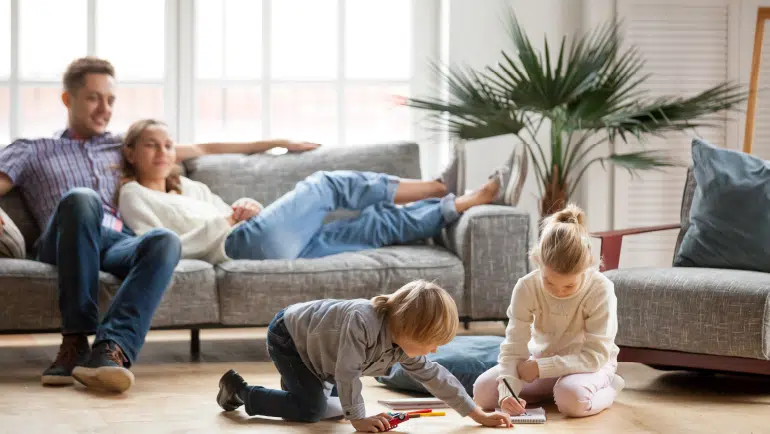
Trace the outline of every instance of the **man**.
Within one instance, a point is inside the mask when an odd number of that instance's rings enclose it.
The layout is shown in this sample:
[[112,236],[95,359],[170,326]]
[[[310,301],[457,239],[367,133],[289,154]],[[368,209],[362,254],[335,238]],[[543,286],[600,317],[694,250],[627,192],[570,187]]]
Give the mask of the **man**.
[[[19,188],[40,228],[45,228],[36,246],[38,260],[58,266],[59,305],[62,317],[62,343],[53,364],[44,371],[41,380],[44,385],[64,385],[73,383],[73,378],[87,386],[121,393],[131,387],[135,378],[129,369],[136,359],[150,327],[152,317],[170,281],[182,252],[177,235],[164,229],[156,229],[138,238],[123,225],[112,203],[119,179],[115,167],[120,161],[121,137],[107,131],[115,100],[113,67],[107,60],[87,57],[72,61],[64,75],[62,100],[68,111],[68,128],[58,137],[32,140],[20,139],[0,151],[0,197],[15,187]],[[279,146],[295,152],[316,149],[317,144],[275,140],[238,143],[213,143],[177,146],[178,161],[209,154],[224,153],[259,153]],[[100,269],[124,280],[100,323],[97,301]],[[90,347],[86,337],[95,333],[94,345]],[[0,219],[0,234],[4,223]]]

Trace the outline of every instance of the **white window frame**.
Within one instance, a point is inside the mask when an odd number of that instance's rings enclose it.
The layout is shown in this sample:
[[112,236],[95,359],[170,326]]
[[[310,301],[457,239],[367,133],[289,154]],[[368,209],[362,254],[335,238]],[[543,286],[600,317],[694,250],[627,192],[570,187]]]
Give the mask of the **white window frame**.
[[[24,80],[19,76],[20,56],[18,43],[19,37],[20,10],[19,5],[22,0],[10,0],[11,8],[10,40],[11,44],[10,72],[8,80],[0,80],[0,87],[9,87],[10,103],[9,134],[11,141],[19,137],[21,126],[21,118],[22,104],[20,96],[22,88],[51,87],[62,87],[62,80]],[[166,62],[163,80],[118,80],[116,86],[121,87],[148,86],[162,86],[164,90],[164,115],[172,131],[176,130],[177,124],[177,106],[175,102],[179,87],[174,85],[173,78],[176,74],[177,3],[181,0],[166,0],[166,25],[164,38]],[[96,55],[97,42],[96,37],[97,0],[87,0],[87,55]],[[60,130],[66,128],[67,119],[62,118]],[[63,73],[67,65],[58,66]],[[117,71],[119,77],[120,71]]]
[[[194,127],[196,115],[196,84],[204,81],[195,79],[195,2],[191,0],[165,0],[165,73],[162,81],[121,79],[119,70],[116,87],[147,86],[164,86],[164,118],[179,143],[191,143],[194,139]],[[414,44],[412,48],[412,72],[409,80],[357,80],[344,78],[345,52],[344,48],[345,14],[346,2],[355,0],[339,0],[338,12],[338,70],[336,80],[339,142],[344,144],[345,122],[345,105],[344,92],[346,84],[370,83],[375,84],[408,84],[412,96],[435,96],[436,79],[430,71],[429,61],[439,59],[439,32],[441,13],[441,0],[412,0],[412,32]],[[52,80],[23,81],[19,75],[19,5],[22,0],[11,0],[11,68],[8,80],[0,80],[0,85],[9,87],[10,103],[9,133],[11,140],[19,136],[21,125],[21,108],[20,90],[25,87],[39,87],[61,86],[61,82]],[[270,77],[270,9],[274,0],[263,0],[262,40],[263,48],[262,78],[258,80],[210,80],[206,82],[225,85],[250,84],[261,84],[262,100],[262,138],[271,139],[269,120],[270,106],[270,83],[329,83],[329,81],[275,80]],[[96,55],[98,44],[96,38],[97,0],[87,0],[87,55]],[[412,139],[419,143],[435,137],[435,133],[419,122],[425,114],[412,109]],[[62,129],[66,127],[66,119],[62,119]],[[66,65],[59,65],[63,72]]]
[[[335,83],[337,95],[338,143],[345,143],[345,105],[344,92],[347,84],[405,84],[409,86],[411,95],[425,96],[432,91],[434,77],[429,73],[429,59],[438,59],[438,49],[440,9],[440,0],[412,0],[412,32],[414,44],[412,48],[412,72],[409,80],[374,79],[370,80],[348,79],[344,77],[345,55],[345,7],[348,0],[337,0],[338,30],[337,42],[338,46],[337,75],[334,80],[282,80],[271,77],[271,56],[270,49],[271,25],[271,8],[274,0],[263,0],[262,19],[262,71],[261,78],[248,80],[229,80],[225,79],[201,80],[195,78],[195,1],[169,0],[174,2],[178,8],[179,28],[178,67],[177,81],[179,90],[177,97],[178,128],[176,132],[180,142],[192,142],[194,138],[194,123],[197,116],[196,92],[198,84],[204,83],[223,86],[252,85],[259,85],[262,98],[262,138],[272,138],[270,127],[270,96],[272,84],[297,83],[295,84]],[[418,142],[428,134],[418,121],[423,117],[414,110],[411,115],[413,122],[412,139]]]

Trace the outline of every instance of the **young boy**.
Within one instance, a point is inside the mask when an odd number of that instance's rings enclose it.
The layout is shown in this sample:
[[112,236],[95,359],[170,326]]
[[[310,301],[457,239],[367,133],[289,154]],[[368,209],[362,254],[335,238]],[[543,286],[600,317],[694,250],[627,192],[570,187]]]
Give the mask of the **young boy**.
[[268,326],[267,341],[268,351],[282,378],[282,390],[269,389],[259,386],[249,386],[239,374],[230,369],[220,380],[217,402],[225,411],[232,411],[245,404],[247,414],[279,417],[292,421],[318,422],[326,410],[329,388],[326,383],[336,384],[344,415],[358,431],[377,432],[391,429],[386,414],[367,417],[361,390],[360,376],[383,376],[396,363],[400,363],[404,370],[438,398],[446,402],[462,416],[468,416],[478,423],[487,426],[512,426],[509,416],[499,413],[485,413],[468,395],[458,380],[441,365],[428,360],[425,356],[453,339],[458,329],[458,312],[453,299],[445,290],[434,284],[419,280],[407,284],[392,294],[377,296],[370,300],[319,300],[292,305],[278,313]]

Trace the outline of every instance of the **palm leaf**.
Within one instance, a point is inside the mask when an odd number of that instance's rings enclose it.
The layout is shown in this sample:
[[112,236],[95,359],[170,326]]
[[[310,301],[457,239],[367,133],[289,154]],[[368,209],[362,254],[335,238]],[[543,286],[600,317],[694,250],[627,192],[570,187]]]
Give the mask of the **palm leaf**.
[[626,169],[633,175],[636,171],[643,170],[658,169],[666,167],[682,167],[684,163],[672,158],[666,153],[659,150],[647,150],[625,153],[614,153],[601,159],[602,164],[609,163]]
[[717,126],[724,121],[724,112],[735,108],[747,98],[748,92],[741,86],[723,82],[692,97],[662,97],[649,101],[639,101],[632,104],[608,115],[601,119],[602,125],[607,129],[611,142],[619,135],[626,142],[626,135],[631,135],[638,138],[646,134],[659,134],[670,131],[678,131],[696,128]]
[[607,163],[626,169],[632,177],[638,174],[638,171],[647,170],[661,170],[668,167],[681,167],[686,165],[682,162],[673,158],[667,153],[661,150],[646,150],[624,153],[613,153],[605,157],[598,157],[585,163],[574,179],[570,180],[572,185],[568,194],[572,195],[579,182],[589,167],[598,162],[605,168]]
[[[724,126],[727,111],[735,109],[748,98],[749,92],[740,86],[727,83],[717,84],[693,96],[672,95],[652,98],[644,85],[648,75],[643,72],[644,59],[635,47],[624,48],[620,21],[612,20],[590,32],[575,37],[569,45],[563,37],[557,50],[545,40],[542,51],[535,49],[514,14],[510,14],[507,27],[515,52],[502,51],[499,63],[479,71],[459,67],[436,68],[438,78],[448,86],[449,96],[446,101],[436,98],[409,98],[405,105],[433,113],[432,123],[459,138],[469,140],[512,134],[522,140],[535,164],[540,179],[549,179],[552,173],[558,173],[561,181],[568,179],[576,185],[589,165],[597,162],[613,164],[635,173],[680,164],[665,156],[665,150],[632,152],[587,160],[596,147],[608,141],[636,139],[641,144],[646,136],[703,127]],[[543,120],[548,120],[551,130],[550,149],[545,150],[537,141],[536,137]]]

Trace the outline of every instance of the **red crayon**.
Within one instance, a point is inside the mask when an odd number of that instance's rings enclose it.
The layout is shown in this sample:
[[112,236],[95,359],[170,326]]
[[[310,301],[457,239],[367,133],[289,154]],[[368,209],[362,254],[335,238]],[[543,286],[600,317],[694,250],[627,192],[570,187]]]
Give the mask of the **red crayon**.
[[445,412],[433,412],[429,410],[418,410],[408,413],[390,413],[391,417],[389,421],[390,427],[391,428],[385,431],[389,431],[393,429],[401,423],[405,422],[411,418],[418,418],[428,416],[445,416]]

